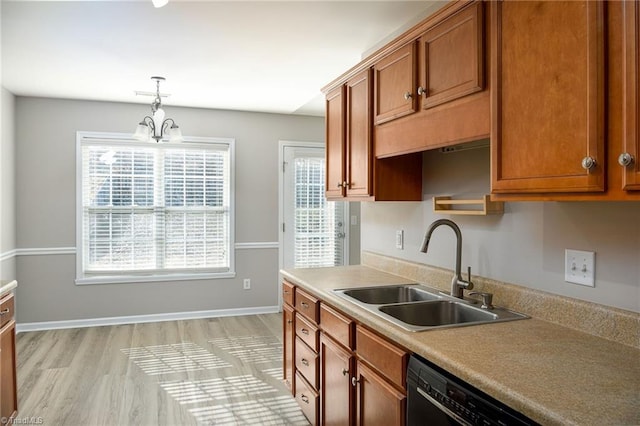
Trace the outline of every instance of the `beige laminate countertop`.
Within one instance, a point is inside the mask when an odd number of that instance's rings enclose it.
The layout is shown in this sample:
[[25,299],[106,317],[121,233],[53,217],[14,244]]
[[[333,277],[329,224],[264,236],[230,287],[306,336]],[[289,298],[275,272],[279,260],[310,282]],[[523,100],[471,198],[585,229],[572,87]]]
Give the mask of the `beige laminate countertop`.
[[293,283],[409,350],[425,358],[488,394],[544,425],[640,425],[640,350],[534,318],[516,321],[418,332],[409,332],[334,294],[333,289],[407,283],[407,279],[363,266],[348,266],[332,268],[298,269],[281,270],[282,275]]
[[4,295],[12,290],[17,287],[17,281],[13,280],[14,281],[10,281],[0,280],[0,297],[4,296]]

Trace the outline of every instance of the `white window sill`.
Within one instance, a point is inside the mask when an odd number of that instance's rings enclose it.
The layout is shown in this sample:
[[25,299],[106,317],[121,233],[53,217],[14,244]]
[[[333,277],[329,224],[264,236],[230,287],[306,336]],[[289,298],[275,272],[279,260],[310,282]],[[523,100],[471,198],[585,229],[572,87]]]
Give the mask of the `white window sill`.
[[222,279],[235,278],[236,273],[232,271],[228,272],[212,273],[191,273],[173,274],[151,275],[112,276],[101,276],[78,278],[75,281],[75,285],[111,284],[130,283],[167,282],[172,281],[190,281],[201,280]]

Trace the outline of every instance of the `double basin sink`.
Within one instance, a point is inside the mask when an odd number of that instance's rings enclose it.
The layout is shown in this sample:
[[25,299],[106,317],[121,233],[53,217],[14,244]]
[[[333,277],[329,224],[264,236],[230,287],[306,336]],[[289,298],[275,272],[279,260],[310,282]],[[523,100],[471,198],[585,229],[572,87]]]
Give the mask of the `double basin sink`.
[[418,284],[384,286],[351,288],[334,290],[336,294],[409,331],[421,331],[439,328],[464,326],[522,319],[529,317],[500,307],[481,308],[480,303],[474,300],[459,299]]

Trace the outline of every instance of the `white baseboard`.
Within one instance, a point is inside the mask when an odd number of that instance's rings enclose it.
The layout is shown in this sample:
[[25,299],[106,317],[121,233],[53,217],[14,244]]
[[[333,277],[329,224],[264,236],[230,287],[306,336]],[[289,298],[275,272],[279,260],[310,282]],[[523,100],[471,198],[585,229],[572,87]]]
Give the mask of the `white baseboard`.
[[114,317],[74,320],[25,323],[18,323],[16,326],[16,333],[32,331],[37,331],[104,326],[143,323],[169,321],[209,318],[232,316],[251,315],[275,313],[280,311],[279,306],[265,306],[263,307],[241,308],[186,312],[143,315]]

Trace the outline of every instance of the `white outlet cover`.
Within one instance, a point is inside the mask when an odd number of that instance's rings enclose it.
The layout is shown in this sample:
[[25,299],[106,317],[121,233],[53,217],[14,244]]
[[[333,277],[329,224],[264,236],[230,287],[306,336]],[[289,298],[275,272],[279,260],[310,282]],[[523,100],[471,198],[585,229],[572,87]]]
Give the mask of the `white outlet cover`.
[[595,252],[583,251],[579,250],[565,249],[565,281],[586,286],[595,287]]

